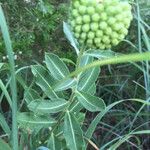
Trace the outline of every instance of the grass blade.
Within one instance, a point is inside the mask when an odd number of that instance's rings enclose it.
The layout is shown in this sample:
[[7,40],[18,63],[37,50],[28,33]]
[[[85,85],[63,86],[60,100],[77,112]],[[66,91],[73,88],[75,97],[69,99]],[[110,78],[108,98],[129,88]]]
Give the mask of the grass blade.
[[10,37],[6,22],[3,12],[1,5],[0,7],[0,24],[4,40],[5,44],[8,57],[9,61],[10,68],[10,72],[12,77],[11,84],[10,82],[12,97],[12,142],[13,150],[18,150],[18,136],[17,119],[17,89],[16,85],[15,70],[15,65],[13,53]]

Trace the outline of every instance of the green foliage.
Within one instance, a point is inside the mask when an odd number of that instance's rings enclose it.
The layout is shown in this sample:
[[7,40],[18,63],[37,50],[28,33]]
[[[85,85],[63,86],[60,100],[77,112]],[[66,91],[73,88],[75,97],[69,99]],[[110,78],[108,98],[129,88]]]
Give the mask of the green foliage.
[[[67,11],[66,10],[66,3],[64,2],[59,3],[55,1],[41,0],[35,0],[27,2],[25,1],[5,1],[1,0],[2,6],[4,9],[7,19],[8,22],[11,27],[10,29],[10,33],[12,38],[12,44],[14,51],[14,56],[17,63],[17,64],[29,64],[28,60],[29,61],[32,62],[33,58],[37,60],[39,60],[43,59],[43,52],[46,51],[51,50],[51,48],[55,48],[56,47],[54,39],[56,35],[53,35],[54,32],[57,32],[61,29],[58,25],[62,23],[62,20],[64,16],[66,16]],[[1,59],[5,62],[7,62],[7,54],[5,54],[4,47],[5,46],[3,42],[2,38],[0,38],[0,59]],[[24,60],[24,63],[23,62],[22,60]]]
[[[150,116],[147,112],[150,109],[146,109],[146,113],[143,118],[141,111],[145,106],[150,107],[149,96],[149,68],[150,52],[144,52],[149,50],[150,46],[149,38],[144,23],[140,21],[139,8],[138,11],[138,28],[139,37],[143,36],[143,42],[140,37],[138,40],[138,46],[140,53],[124,54],[116,53],[111,50],[105,51],[98,49],[88,49],[84,45],[80,48],[68,25],[64,22],[64,32],[70,44],[74,49],[76,62],[69,58],[62,58],[53,53],[45,53],[45,59],[43,64],[37,64],[20,68],[16,71],[12,49],[10,40],[5,20],[1,10],[0,18],[2,31],[9,58],[9,68],[11,75],[7,74],[8,78],[8,82],[0,80],[0,103],[5,99],[10,106],[13,126],[9,127],[9,123],[2,109],[0,113],[0,124],[4,134],[2,136],[6,136],[5,140],[7,140],[8,144],[2,140],[0,140],[0,147],[6,146],[6,149],[9,149],[8,143],[15,150],[27,148],[30,149],[48,150],[47,149],[57,150],[61,149],[64,150],[68,149],[75,150],[98,149],[102,150],[109,149],[117,149],[126,143],[125,148],[130,150],[129,144],[136,148],[142,145],[140,137],[144,134],[144,136],[149,135],[150,131],[144,124],[148,125],[148,120],[145,116]],[[106,83],[102,88],[99,88],[99,82],[103,82],[105,71],[107,64],[111,75],[116,75],[118,72],[110,65],[115,64],[119,65],[119,64],[127,63],[136,67],[143,73],[145,86],[139,85],[146,90],[145,98],[140,92],[139,98],[132,97],[129,93],[124,93],[131,99],[128,99],[121,93],[125,83],[122,83],[120,89],[114,88],[117,90],[117,94],[110,88],[119,85],[117,84],[113,84],[108,87]],[[41,0],[37,3],[32,3],[36,5],[38,11],[34,12],[38,15],[40,19],[44,17],[49,18],[49,15],[53,15],[55,7],[51,4]],[[30,67],[33,79],[30,83],[23,79],[22,72]],[[41,20],[41,28],[46,28],[47,33],[51,32],[53,23],[49,24],[42,24]],[[139,118],[147,119],[147,122],[135,125],[134,122]],[[17,99],[17,94],[20,93],[20,84],[24,89],[24,94]],[[94,10],[90,6],[88,13],[92,14]],[[14,4],[22,4],[25,2],[20,2],[14,1]],[[3,69],[4,64],[0,62],[0,69]],[[15,79],[17,79],[18,92],[17,93]],[[80,13],[84,12],[84,7],[80,8]],[[28,25],[32,24],[30,17],[29,19]],[[115,79],[115,80],[119,80],[119,73]],[[141,61],[142,61],[142,65],[135,63]],[[113,118],[117,124],[111,122]],[[142,41],[144,45],[144,51],[142,48]],[[93,20],[97,20],[97,16],[95,16]],[[37,28],[38,34],[41,29]],[[40,39],[45,45],[47,37],[44,42]],[[81,0],[82,3],[87,3],[83,0]],[[136,108],[131,106],[136,104]],[[109,76],[108,78],[108,84],[110,81]],[[75,7],[79,6],[77,2]],[[36,36],[40,38],[41,34]],[[129,69],[128,73],[133,71]],[[84,21],[88,21],[87,17]],[[92,33],[89,37],[93,37]],[[133,92],[129,88],[128,91]],[[104,94],[100,93],[104,90]],[[19,128],[19,135],[17,129],[17,128]],[[103,132],[100,134],[101,128]],[[27,5],[32,5],[29,2]],[[102,135],[99,139],[99,134]],[[137,2],[137,8],[139,6]]]
[[[126,55],[122,55],[115,53],[111,51],[103,52],[105,51],[95,50],[87,51],[83,52],[84,49],[80,51],[77,57],[77,61],[76,68],[74,72],[70,73],[69,69],[65,63],[57,56],[51,53],[46,53],[45,58],[45,62],[46,66],[37,65],[32,67],[32,71],[34,76],[36,80],[36,84],[41,88],[43,92],[40,98],[34,100],[32,95],[27,106],[33,113],[28,113],[31,115],[25,115],[25,119],[21,120],[17,119],[21,127],[27,124],[27,128],[31,127],[30,130],[33,131],[35,130],[33,124],[34,123],[41,125],[39,117],[43,114],[43,119],[49,114],[56,122],[51,126],[50,137],[50,141],[47,143],[48,145],[53,142],[53,147],[55,150],[57,146],[59,147],[62,142],[66,145],[69,149],[76,149],[74,150],[82,149],[86,149],[87,141],[86,139],[90,140],[95,129],[98,123],[104,115],[110,111],[114,106],[125,101],[119,101],[107,106],[106,105],[103,99],[98,97],[94,95],[95,91],[94,86],[100,72],[100,70],[98,66],[110,64],[114,64],[131,61],[149,60],[149,53]],[[84,113],[79,115],[80,110],[84,109],[93,112],[100,112],[97,117],[93,120],[84,137],[84,130],[82,130],[82,124],[84,117]],[[142,103],[149,105],[149,102],[145,103],[143,100],[134,100]],[[43,120],[43,128],[46,124],[46,120]],[[67,89],[71,89],[71,91],[66,95]],[[100,60],[94,60],[95,57]],[[74,79],[70,79],[70,77],[74,77]],[[93,90],[89,91],[89,88]],[[55,142],[57,136],[57,142]],[[66,24],[64,23],[66,29]],[[22,116],[18,118],[23,118]],[[35,122],[30,121],[32,120],[35,121]],[[69,31],[68,27],[67,31]],[[37,120],[35,119],[37,116]],[[58,143],[58,145],[55,144]]]
[[0,150],[4,150],[3,149],[7,150],[11,150],[10,146],[4,141],[5,140],[0,139]]

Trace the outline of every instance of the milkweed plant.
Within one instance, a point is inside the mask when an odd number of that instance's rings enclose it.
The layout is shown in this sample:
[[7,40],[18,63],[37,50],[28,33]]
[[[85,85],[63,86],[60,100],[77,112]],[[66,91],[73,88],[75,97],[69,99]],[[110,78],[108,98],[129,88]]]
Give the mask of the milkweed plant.
[[[68,23],[63,22],[63,30],[76,55],[76,63],[71,60],[66,61],[53,53],[46,53],[45,56],[44,65],[40,64],[33,65],[30,67],[34,78],[34,80],[29,87],[22,81],[19,75],[20,70],[15,70],[15,66],[9,34],[5,19],[1,7],[0,16],[0,23],[7,51],[10,67],[10,78],[11,96],[7,91],[4,84],[3,89],[1,80],[1,89],[3,90],[4,95],[7,95],[7,99],[10,103],[12,111],[12,128],[7,127],[11,130],[6,130],[9,136],[11,142],[9,144],[14,150],[23,149],[23,142],[33,135],[33,140],[38,143],[38,146],[30,149],[47,150],[86,150],[89,144],[96,150],[108,149],[113,150],[118,148],[123,143],[133,136],[133,135],[149,133],[149,131],[134,131],[118,138],[108,144],[98,147],[92,137],[97,125],[106,114],[115,106],[126,101],[124,100],[119,100],[107,106],[104,98],[96,96],[96,83],[101,71],[101,66],[123,63],[131,63],[141,61],[146,61],[150,60],[150,52],[127,54],[122,54],[111,50],[112,47],[115,46],[123,40],[127,34],[133,16],[131,10],[131,6],[127,1],[113,0],[72,0],[69,11]],[[17,108],[17,86],[16,82],[23,83],[24,91],[24,102],[27,108],[25,111]],[[86,129],[84,123],[86,111],[92,112],[96,112],[96,116]],[[149,102],[139,99],[129,99],[128,101],[138,102],[146,105],[150,105]],[[37,136],[39,132],[43,132],[44,136]],[[39,87],[40,90],[35,90],[34,86]],[[24,133],[28,137],[24,138]],[[4,64],[0,63],[1,68]],[[6,145],[4,141],[2,143]]]

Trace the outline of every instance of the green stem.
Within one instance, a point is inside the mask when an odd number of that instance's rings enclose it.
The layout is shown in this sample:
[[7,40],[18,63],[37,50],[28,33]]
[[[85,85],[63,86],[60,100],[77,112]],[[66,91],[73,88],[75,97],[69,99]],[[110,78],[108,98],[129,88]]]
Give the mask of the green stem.
[[66,78],[72,77],[75,76],[80,73],[94,67],[99,66],[109,65],[113,64],[117,64],[131,62],[136,62],[146,60],[150,60],[150,52],[144,52],[140,54],[140,53],[131,54],[123,55],[107,59],[94,61],[94,62],[82,67],[80,67],[73,72],[67,77]]
[[10,37],[7,26],[5,18],[3,12],[1,5],[0,8],[0,24],[4,40],[6,48],[7,54],[9,58],[8,57],[9,61],[10,68],[11,78],[12,76],[10,85],[12,97],[12,144],[13,150],[18,150],[18,136],[17,119],[17,88],[16,84],[15,69],[15,65],[13,53]]

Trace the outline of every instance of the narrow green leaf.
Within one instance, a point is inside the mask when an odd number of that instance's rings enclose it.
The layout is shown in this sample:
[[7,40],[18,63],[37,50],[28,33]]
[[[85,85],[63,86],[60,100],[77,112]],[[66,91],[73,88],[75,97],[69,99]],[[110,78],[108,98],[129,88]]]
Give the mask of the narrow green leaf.
[[[77,89],[80,91],[87,91],[85,92],[89,91],[90,93],[89,88],[89,86],[90,88],[92,84],[93,85],[95,81],[96,81],[100,71],[100,68],[98,67],[94,67],[96,68],[92,68],[90,69],[85,71],[78,75],[78,82]],[[78,66],[83,67],[88,64],[93,62],[93,57],[85,55],[83,55],[81,59],[80,65]],[[93,89],[94,91],[94,86]]]
[[4,64],[2,63],[0,63],[0,70]]
[[63,22],[63,30],[66,36],[70,43],[74,48],[78,56],[79,52],[79,48],[78,50],[79,45],[76,39],[74,38],[69,26],[67,23]]
[[78,100],[74,100],[73,103],[72,102],[69,108],[70,113],[71,112],[75,112],[76,113],[80,112],[80,110],[84,108],[83,105],[82,106]]
[[9,127],[3,115],[0,113],[0,125],[2,129],[3,129],[6,134],[10,135],[11,132]]
[[64,80],[63,82],[59,82],[54,88],[54,91],[61,91],[69,89],[73,87],[77,84],[77,80],[75,78],[73,79]]
[[93,62],[93,57],[87,55],[83,55],[81,58],[81,60],[79,66],[80,67],[82,67]]
[[8,144],[9,143],[7,143],[3,140],[0,138],[0,150],[12,150]]
[[150,134],[150,130],[143,130],[139,131],[136,131],[130,134],[136,135],[143,134]]
[[44,67],[39,65],[36,65],[31,67],[32,71],[32,72],[36,78],[36,84],[40,86],[40,87],[45,93],[49,98],[58,98],[57,94],[56,94],[52,88],[52,87],[55,83],[54,84],[55,79],[54,81],[53,77],[50,76],[47,71]]
[[76,119],[71,113],[67,111],[65,116],[64,125],[64,137],[65,137],[68,148],[72,150],[81,150],[84,145],[83,136],[83,134],[79,124]]
[[91,85],[87,91],[88,94],[93,95],[96,93],[96,84],[95,83]]
[[85,92],[90,89],[88,88],[91,87],[92,84],[95,83],[95,82],[97,79],[99,75],[100,71],[100,67],[94,67],[92,68],[88,70],[87,70],[81,74],[79,80],[77,89],[80,91],[85,91]]
[[119,139],[119,141],[118,141],[114,144],[109,147],[110,150],[115,150],[122,144],[127,141],[129,141],[127,140],[133,136],[131,135],[127,135]]
[[0,6],[0,24],[1,30],[5,44],[6,50],[8,57],[9,64],[10,68],[8,69],[10,69],[11,79],[10,85],[12,97],[12,139],[11,137],[12,142],[12,146],[14,150],[18,150],[18,134],[17,117],[16,119],[17,113],[17,87],[16,83],[15,68],[14,54],[13,53],[12,45],[8,29],[6,21],[1,5]]
[[1,79],[0,80],[0,90],[1,88],[3,92],[11,108],[12,108],[12,101],[8,92],[5,85],[3,83]]
[[48,141],[48,143],[47,147],[51,148],[49,149],[52,150],[61,150],[61,144],[57,138],[55,137],[54,133],[52,133]]
[[21,112],[23,113],[18,113],[17,118],[18,122],[21,126],[28,127],[32,127],[30,128],[34,127],[36,128],[38,126],[43,126],[43,127],[47,126],[47,127],[55,124],[56,122],[54,119],[48,116],[38,116],[33,113],[25,112]]
[[110,50],[87,50],[89,51],[85,51],[84,55],[90,56],[100,59],[104,59],[116,56],[117,54],[118,56],[118,54]]
[[84,123],[86,113],[80,112],[76,114],[75,113],[75,117],[76,117],[78,122],[81,124],[83,124],[83,121]]
[[31,101],[32,101],[36,99],[40,99],[40,96],[38,92],[33,89],[27,88],[29,89],[26,89],[24,94],[24,98],[28,105]]
[[92,112],[100,111],[104,110],[106,106],[105,105],[104,101],[103,100],[99,98],[86,93],[77,91],[76,94],[79,101],[86,109]]
[[86,137],[90,139],[91,138],[93,133],[96,128],[97,125],[101,120],[106,113],[110,111],[109,110],[118,104],[122,103],[123,102],[125,101],[123,100],[119,101],[113,103],[106,107],[106,109],[105,109],[97,115],[93,121],[91,123],[86,133]]
[[118,138],[115,138],[119,140],[108,148],[110,149],[116,149],[120,146],[125,142],[129,141],[129,138],[133,137],[133,135],[137,135],[146,134],[150,134],[150,130],[143,130],[139,131],[134,131],[136,132],[131,131],[130,133],[125,135]]
[[67,67],[61,59],[56,55],[51,53],[47,53],[45,56],[46,65],[52,75],[55,79],[60,80],[64,78],[68,75],[69,75],[69,71]]
[[63,99],[53,99],[52,101],[48,100],[35,100],[30,103],[29,103],[28,107],[31,111],[41,113],[56,113],[61,111],[65,109],[67,106],[69,102]]
[[109,110],[113,108],[115,106],[123,102],[129,101],[133,101],[142,103],[146,105],[150,105],[150,102],[144,101],[146,100],[134,99],[129,99],[127,100],[121,100],[113,103],[108,106],[101,112],[97,115],[90,125],[86,133],[86,137],[90,139],[91,138],[94,131],[97,125],[101,120],[105,114],[109,112]]

